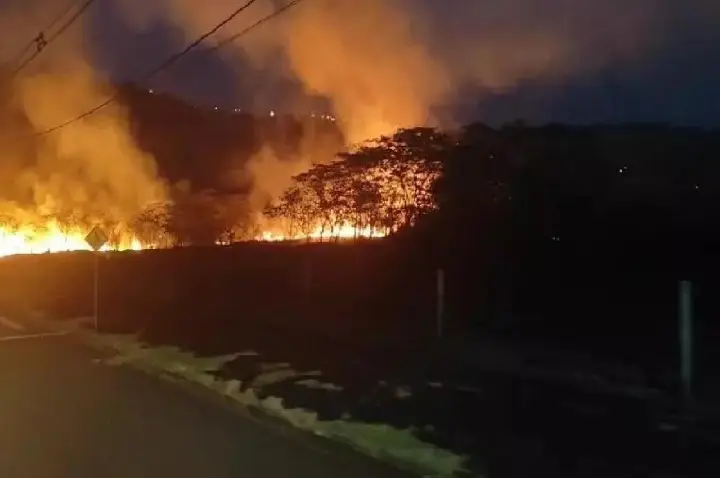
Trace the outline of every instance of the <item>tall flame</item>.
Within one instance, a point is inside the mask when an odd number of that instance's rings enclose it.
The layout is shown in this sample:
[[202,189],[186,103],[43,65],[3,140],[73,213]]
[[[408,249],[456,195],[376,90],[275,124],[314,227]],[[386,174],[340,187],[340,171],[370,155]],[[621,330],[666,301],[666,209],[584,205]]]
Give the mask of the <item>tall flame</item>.
[[[41,226],[24,225],[17,228],[11,228],[4,226],[0,226],[0,257],[21,254],[35,254],[71,251],[88,251],[92,250],[91,246],[86,242],[85,238],[89,232],[81,228],[63,228],[57,221],[51,220]],[[122,250],[140,250],[149,248],[132,235],[123,235],[103,245],[99,251]]]

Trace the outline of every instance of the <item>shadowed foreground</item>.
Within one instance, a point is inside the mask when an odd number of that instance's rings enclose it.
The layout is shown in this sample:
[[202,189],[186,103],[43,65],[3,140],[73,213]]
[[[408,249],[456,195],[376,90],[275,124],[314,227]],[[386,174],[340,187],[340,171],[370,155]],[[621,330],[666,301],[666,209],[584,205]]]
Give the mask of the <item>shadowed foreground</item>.
[[126,368],[102,365],[93,360],[93,353],[76,345],[65,337],[49,337],[35,339],[0,342],[0,474],[3,478],[148,477],[269,477],[400,477],[405,475],[343,449],[327,448],[323,443],[286,433],[207,401],[175,386]]

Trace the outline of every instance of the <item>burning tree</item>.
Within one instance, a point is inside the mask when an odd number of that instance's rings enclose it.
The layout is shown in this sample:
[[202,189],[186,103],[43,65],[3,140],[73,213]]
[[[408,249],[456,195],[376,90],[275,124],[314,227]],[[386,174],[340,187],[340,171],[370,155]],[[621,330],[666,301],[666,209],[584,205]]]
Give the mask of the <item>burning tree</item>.
[[149,248],[163,248],[177,246],[202,246],[227,244],[254,237],[258,234],[253,231],[250,210],[245,198],[232,194],[221,194],[211,188],[194,192],[189,190],[177,190],[171,202],[151,204],[130,222],[130,230],[143,244],[147,244]]
[[442,173],[444,160],[450,146],[449,137],[431,128],[402,129],[391,136],[386,136],[365,143],[351,151],[341,153],[336,160],[328,164],[316,164],[309,170],[293,178],[293,183],[277,201],[264,211],[268,218],[285,221],[285,237],[322,239],[326,237],[355,236],[381,236],[415,224],[418,219],[436,208],[433,186]]
[[174,241],[168,232],[170,217],[170,205],[163,203],[157,203],[149,206],[132,220],[130,224],[130,229],[134,234],[142,243],[151,245],[151,247],[167,247],[173,245]]

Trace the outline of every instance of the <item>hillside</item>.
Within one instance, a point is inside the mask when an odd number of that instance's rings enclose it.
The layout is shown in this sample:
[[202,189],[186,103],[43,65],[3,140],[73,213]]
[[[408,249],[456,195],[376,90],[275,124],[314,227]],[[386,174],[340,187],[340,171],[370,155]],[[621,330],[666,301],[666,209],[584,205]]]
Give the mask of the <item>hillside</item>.
[[290,157],[299,153],[301,146],[311,151],[318,145],[335,145],[329,149],[339,150],[343,143],[341,134],[334,123],[312,118],[300,119],[292,117],[258,117],[250,114],[208,109],[194,106],[172,95],[151,92],[133,85],[123,85],[119,88],[120,100],[130,111],[131,130],[141,148],[154,156],[162,176],[173,182],[185,179],[190,180],[194,188],[235,189],[246,189],[251,184],[229,184],[223,179],[227,172],[240,169],[263,146],[271,148],[279,158]]

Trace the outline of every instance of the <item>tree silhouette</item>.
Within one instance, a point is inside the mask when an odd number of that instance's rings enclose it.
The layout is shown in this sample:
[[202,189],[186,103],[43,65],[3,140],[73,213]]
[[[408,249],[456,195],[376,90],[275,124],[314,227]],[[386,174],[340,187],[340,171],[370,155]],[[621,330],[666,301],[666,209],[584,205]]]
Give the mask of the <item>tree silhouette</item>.
[[175,244],[175,240],[170,233],[168,227],[171,215],[171,209],[169,204],[165,203],[154,203],[145,208],[142,212],[131,221],[129,225],[132,232],[145,247],[156,248],[170,247]]
[[335,237],[340,227],[353,227],[356,237],[361,231],[372,230],[393,232],[416,223],[418,219],[436,209],[434,185],[442,173],[444,161],[450,149],[451,142],[448,136],[430,128],[400,129],[396,134],[367,142],[356,149],[339,154],[337,160],[327,164],[316,164],[307,171],[293,178],[293,183],[277,202],[265,211],[268,217],[286,220],[293,236],[318,229],[323,236]]

